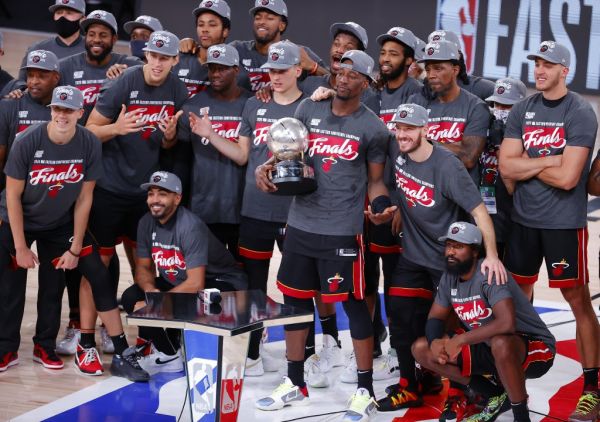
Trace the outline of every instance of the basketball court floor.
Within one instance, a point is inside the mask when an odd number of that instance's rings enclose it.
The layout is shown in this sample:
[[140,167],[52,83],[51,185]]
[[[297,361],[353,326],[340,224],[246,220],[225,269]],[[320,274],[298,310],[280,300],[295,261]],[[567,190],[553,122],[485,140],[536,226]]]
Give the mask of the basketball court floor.
[[[32,340],[36,318],[37,274],[35,270],[29,272],[26,308],[21,334],[20,364],[0,374],[0,421],[79,421],[83,422],[108,421],[190,421],[189,410],[185,407],[186,383],[183,373],[156,375],[146,384],[135,384],[121,378],[111,377],[108,371],[101,377],[89,377],[79,374],[73,366],[72,357],[65,357],[65,368],[58,371],[47,370],[32,361]],[[548,288],[544,270],[536,288],[536,308],[557,339],[558,352],[553,368],[541,379],[528,381],[528,388],[532,421],[564,421],[574,406],[582,387],[581,370],[575,344],[575,326],[572,314],[565,305],[559,291]],[[346,406],[346,401],[355,389],[355,385],[341,383],[338,378],[343,368],[338,366],[329,373],[330,387],[325,389],[310,389],[311,405],[274,412],[263,412],[255,409],[253,403],[255,399],[271,392],[280,383],[280,374],[269,373],[261,377],[245,379],[239,413],[241,422],[302,421],[312,422],[339,420]],[[588,214],[590,239],[588,254],[591,278],[590,289],[592,294],[600,293],[597,255],[600,248],[600,199],[589,199]],[[39,39],[43,34],[4,30],[6,55],[0,59],[3,68],[15,76],[26,46]],[[418,409],[378,414],[376,421],[412,421],[437,420],[445,397],[426,397],[426,405]],[[283,334],[282,328],[269,329],[269,341],[265,346],[268,351],[281,359],[281,367],[285,369]],[[348,355],[351,343],[345,313],[339,307],[338,319],[343,350]],[[120,249],[122,267],[119,293],[125,290],[133,281],[122,250]],[[277,256],[273,258],[269,289],[272,298],[281,302],[281,296],[274,286],[275,273],[279,263]],[[383,397],[384,388],[398,380],[375,381],[375,391],[378,397]],[[62,331],[68,322],[68,305],[65,297],[63,304]],[[136,331],[135,327],[126,327],[130,342],[135,340]],[[597,113],[600,102],[599,97],[588,97]],[[103,355],[104,368],[110,367],[111,355]],[[510,412],[497,419],[501,421],[512,421]],[[119,51],[127,51],[127,47],[120,42]],[[600,300],[594,300],[594,306],[597,311]],[[322,342],[317,335],[317,350]],[[386,340],[384,351],[389,347]]]

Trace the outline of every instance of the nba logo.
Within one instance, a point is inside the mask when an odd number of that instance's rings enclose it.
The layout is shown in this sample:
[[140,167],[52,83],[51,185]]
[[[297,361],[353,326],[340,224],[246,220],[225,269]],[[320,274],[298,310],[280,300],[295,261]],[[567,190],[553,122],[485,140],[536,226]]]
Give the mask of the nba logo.
[[437,0],[436,25],[436,29],[448,30],[454,32],[459,38],[461,42],[460,48],[464,55],[467,73],[471,74],[474,69],[474,65],[476,49],[476,38],[478,18],[479,0]]

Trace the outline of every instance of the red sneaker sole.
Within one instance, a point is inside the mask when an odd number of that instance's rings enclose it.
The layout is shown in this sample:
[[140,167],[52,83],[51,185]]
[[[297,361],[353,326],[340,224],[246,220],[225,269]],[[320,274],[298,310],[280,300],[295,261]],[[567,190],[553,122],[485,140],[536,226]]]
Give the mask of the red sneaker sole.
[[34,356],[33,359],[33,361],[40,364],[46,368],[49,369],[58,370],[64,368],[64,363],[61,362],[60,364],[49,364],[44,362],[41,358]]
[[78,372],[84,375],[91,376],[100,376],[104,374],[104,370],[103,370],[99,372],[98,371],[94,372],[88,372],[81,369],[77,364],[77,362],[73,361],[73,363]]
[[18,357],[17,359],[10,361],[6,366],[0,367],[0,372],[2,372],[6,371],[9,367],[17,365],[19,362]]

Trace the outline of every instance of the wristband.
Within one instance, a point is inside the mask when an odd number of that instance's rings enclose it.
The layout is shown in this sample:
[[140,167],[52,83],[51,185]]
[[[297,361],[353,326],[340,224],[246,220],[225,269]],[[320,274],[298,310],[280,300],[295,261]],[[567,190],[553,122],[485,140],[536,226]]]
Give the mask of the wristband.
[[76,254],[69,249],[66,251],[69,253],[74,257],[75,257],[79,258],[80,256],[80,254]]
[[390,200],[389,196],[381,195],[374,199],[371,203],[371,205],[373,213],[377,214],[381,213],[387,208],[392,206],[391,200]]
[[425,330],[425,335],[428,341],[428,345],[431,346],[431,344],[434,340],[442,338],[445,332],[445,321],[435,318],[429,318],[426,323]]

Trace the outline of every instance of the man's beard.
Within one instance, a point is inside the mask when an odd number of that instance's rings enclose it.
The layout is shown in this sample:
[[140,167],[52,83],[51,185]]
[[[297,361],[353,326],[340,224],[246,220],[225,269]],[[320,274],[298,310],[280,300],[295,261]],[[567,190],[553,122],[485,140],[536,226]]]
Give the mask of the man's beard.
[[104,49],[103,50],[99,55],[95,55],[91,52],[92,48],[93,47],[87,44],[85,46],[88,58],[93,61],[97,62],[95,63],[100,63],[104,61],[112,52],[113,48],[114,47],[110,46]]
[[404,73],[404,72],[407,67],[405,63],[404,63],[396,69],[394,70],[389,74],[387,74],[381,73],[381,77],[385,84],[386,82],[392,81],[396,79]]
[[473,265],[475,258],[471,256],[464,261],[457,261],[453,263],[448,262],[448,256],[446,259],[446,269],[449,273],[453,275],[460,276],[469,272]]

